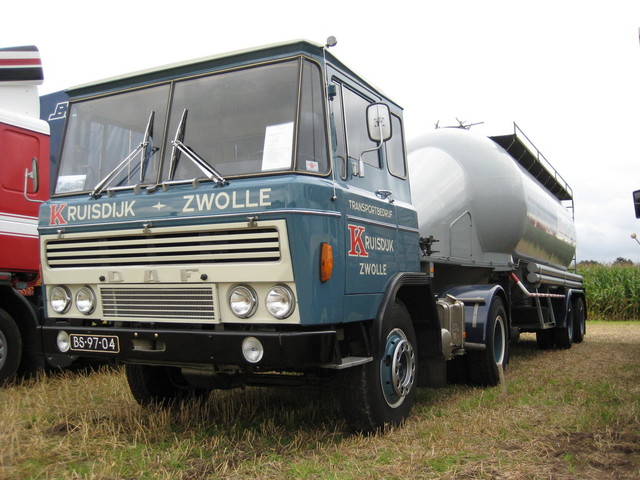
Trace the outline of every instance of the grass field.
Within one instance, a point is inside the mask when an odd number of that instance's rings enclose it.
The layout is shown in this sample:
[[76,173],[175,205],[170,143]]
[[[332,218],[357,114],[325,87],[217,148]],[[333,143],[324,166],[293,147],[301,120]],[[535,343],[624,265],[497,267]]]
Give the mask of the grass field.
[[640,322],[588,322],[586,341],[568,350],[538,351],[533,336],[526,335],[514,349],[507,371],[506,393],[499,387],[484,389],[456,385],[441,389],[421,389],[413,413],[404,427],[373,437],[350,436],[342,420],[340,409],[329,392],[259,389],[214,393],[203,408],[191,404],[177,412],[141,409],[132,398],[121,370],[104,370],[88,375],[68,372],[23,383],[0,391],[0,479],[215,479],[219,478],[312,479],[640,479]]

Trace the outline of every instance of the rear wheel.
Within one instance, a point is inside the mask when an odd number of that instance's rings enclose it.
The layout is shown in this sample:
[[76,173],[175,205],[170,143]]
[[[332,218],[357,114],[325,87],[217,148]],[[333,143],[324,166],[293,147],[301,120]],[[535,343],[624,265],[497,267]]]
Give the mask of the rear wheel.
[[417,354],[415,333],[409,313],[402,302],[396,301],[389,315],[383,321],[380,340],[385,349],[382,358],[357,367],[351,368],[343,372],[340,393],[343,410],[348,423],[353,430],[362,433],[372,433],[391,426],[400,426],[408,416],[414,402],[416,391]]
[[4,310],[0,309],[0,386],[14,377],[19,366],[22,353],[22,339],[19,329],[9,314]]
[[566,316],[565,326],[561,327],[554,327],[554,334],[555,344],[557,348],[562,349],[567,349],[571,348],[573,341],[574,331],[574,327],[573,310],[571,307]]
[[554,348],[555,344],[555,337],[553,328],[548,328],[550,329],[540,330],[536,331],[536,338],[537,344],[540,349],[547,350]]
[[127,364],[125,368],[127,380],[131,391],[137,402],[143,406],[157,406],[168,407],[175,406],[193,399],[204,399],[209,392],[208,390],[194,388],[185,380],[178,368],[172,367]]
[[484,351],[471,351],[467,353],[470,377],[472,382],[479,385],[488,386],[494,386],[500,384],[500,374],[499,370],[500,366],[505,367],[508,360],[507,322],[506,311],[503,302],[499,297],[495,297],[492,303],[490,310],[487,327],[486,348]]
[[580,297],[577,297],[572,300],[572,310],[573,332],[573,342],[577,344],[582,342],[586,333],[586,316],[584,300]]

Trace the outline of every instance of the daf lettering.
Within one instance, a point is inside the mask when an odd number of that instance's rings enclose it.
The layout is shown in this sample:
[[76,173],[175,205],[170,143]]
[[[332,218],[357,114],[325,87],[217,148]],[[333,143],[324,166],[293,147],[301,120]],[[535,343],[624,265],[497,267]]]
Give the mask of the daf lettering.
[[180,272],[180,278],[181,282],[187,282],[191,278],[192,274],[200,273],[198,269],[181,269]]
[[147,283],[156,283],[160,281],[159,276],[157,270],[153,269],[149,269],[145,270],[144,278],[144,282]]
[[124,277],[122,271],[111,270],[107,272],[107,281],[111,283],[115,283],[122,282],[124,281]]

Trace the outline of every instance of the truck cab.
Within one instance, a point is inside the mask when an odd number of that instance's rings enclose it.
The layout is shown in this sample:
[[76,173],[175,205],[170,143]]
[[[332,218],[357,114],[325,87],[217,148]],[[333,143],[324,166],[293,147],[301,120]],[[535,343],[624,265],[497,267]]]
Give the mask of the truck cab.
[[[68,121],[52,199],[41,208],[39,225],[47,315],[42,327],[45,350],[51,354],[111,358],[126,363],[128,384],[139,403],[170,402],[218,388],[268,384],[339,384],[347,405],[358,395],[375,404],[375,419],[362,404],[348,414],[356,429],[369,430],[401,422],[407,415],[418,383],[416,330],[434,332],[434,336],[424,335],[422,356],[439,379],[444,361],[440,346],[440,330],[427,274],[421,271],[416,210],[411,206],[401,108],[331,55],[324,46],[300,41],[158,68],[70,89]],[[354,392],[358,378],[365,378],[367,387]]]

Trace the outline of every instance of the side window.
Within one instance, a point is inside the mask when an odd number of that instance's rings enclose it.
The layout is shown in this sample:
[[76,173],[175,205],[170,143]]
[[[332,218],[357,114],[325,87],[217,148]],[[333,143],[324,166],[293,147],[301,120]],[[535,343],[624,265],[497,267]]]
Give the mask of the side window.
[[336,93],[331,102],[330,107],[330,116],[331,128],[335,133],[335,137],[332,137],[332,154],[335,168],[337,168],[341,178],[345,179],[347,175],[347,163],[346,140],[346,135],[344,121],[342,95],[342,86],[334,80],[334,84],[336,88]]
[[313,64],[309,61],[304,61],[303,65],[299,127],[299,134],[297,158],[297,170],[304,172],[323,173],[328,172],[326,133],[326,128],[324,108],[324,97],[318,92],[322,92],[322,84],[321,73],[317,65]]
[[406,178],[407,174],[406,169],[402,124],[400,118],[392,114],[392,129],[393,135],[391,139],[386,142],[386,151],[388,168],[390,173],[395,176],[402,178]]
[[[361,154],[367,150],[375,149],[378,145],[369,139],[366,123],[366,108],[371,102],[348,88],[343,88],[343,99],[349,157],[353,159],[359,159]],[[363,159],[365,163],[375,167],[380,168],[379,151],[373,151],[364,154]]]

